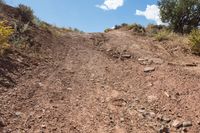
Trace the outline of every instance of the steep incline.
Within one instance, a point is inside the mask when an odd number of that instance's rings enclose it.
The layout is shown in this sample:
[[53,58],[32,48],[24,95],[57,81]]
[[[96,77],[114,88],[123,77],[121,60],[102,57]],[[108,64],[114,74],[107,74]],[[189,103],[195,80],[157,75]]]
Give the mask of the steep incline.
[[113,31],[108,33],[98,33],[88,34],[68,33],[46,46],[44,51],[48,51],[47,58],[41,62],[33,69],[28,70],[25,75],[18,79],[18,84],[13,88],[8,89],[0,94],[0,128],[1,132],[11,132],[15,133],[19,132],[36,133],[42,132],[63,133],[145,133],[166,132],[169,130],[172,132],[187,131],[192,133],[199,132],[200,116],[200,96],[200,81],[199,66],[200,58],[194,56],[187,53],[187,48],[178,42],[169,41],[163,43],[159,43],[148,37],[133,35],[127,32],[117,31]]

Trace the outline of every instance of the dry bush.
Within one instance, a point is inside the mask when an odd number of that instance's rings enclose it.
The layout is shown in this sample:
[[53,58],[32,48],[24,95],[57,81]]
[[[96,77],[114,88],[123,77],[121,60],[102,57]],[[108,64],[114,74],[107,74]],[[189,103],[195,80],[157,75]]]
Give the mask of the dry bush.
[[170,36],[171,32],[167,30],[162,30],[158,32],[154,35],[154,36],[157,41],[162,41],[171,39],[170,38]]
[[0,54],[2,55],[4,51],[10,47],[9,43],[8,45],[9,38],[13,33],[14,29],[13,31],[12,27],[8,26],[6,21],[1,21],[0,24]]
[[195,54],[200,55],[200,30],[199,29],[195,29],[191,31],[193,32],[190,33],[188,40],[189,38],[189,43],[191,47],[192,52]]
[[142,26],[138,24],[131,24],[133,25],[128,25],[128,29],[133,31],[133,32],[145,34],[145,28]]
[[162,25],[149,24],[146,28],[147,35],[152,36],[153,36],[162,30],[168,30],[168,28],[166,26]]
[[30,7],[26,6],[27,5],[20,4],[17,9],[18,9],[18,11],[21,17],[21,20],[26,23],[31,22],[34,20],[34,16],[33,11]]
[[30,30],[29,23],[22,23],[19,21],[15,21],[14,23],[13,21],[14,32],[10,38],[10,42],[14,45],[13,46],[17,47],[21,47],[21,45],[22,45],[29,39],[29,35],[28,37],[27,32]]

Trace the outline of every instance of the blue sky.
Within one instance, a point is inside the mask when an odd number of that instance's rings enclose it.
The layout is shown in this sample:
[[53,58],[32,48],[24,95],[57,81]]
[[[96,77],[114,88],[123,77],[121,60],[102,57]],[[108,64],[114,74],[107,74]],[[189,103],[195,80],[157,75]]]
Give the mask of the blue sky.
[[[33,9],[36,16],[42,20],[60,27],[73,27],[88,32],[98,32],[102,31],[106,28],[112,27],[117,24],[126,23],[137,23],[141,24],[145,26],[149,23],[155,23],[159,21],[157,5],[156,7],[157,0],[5,0],[8,5],[16,6],[21,3],[29,6]],[[137,16],[136,14],[137,11]]]

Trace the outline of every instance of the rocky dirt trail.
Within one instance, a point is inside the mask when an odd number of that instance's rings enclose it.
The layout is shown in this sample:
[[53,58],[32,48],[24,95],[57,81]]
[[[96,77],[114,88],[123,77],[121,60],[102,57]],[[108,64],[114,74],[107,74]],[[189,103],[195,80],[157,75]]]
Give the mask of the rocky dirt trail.
[[35,67],[27,71],[23,77],[19,78],[18,84],[13,88],[1,93],[0,98],[0,132],[5,133],[102,133],[154,133],[158,132],[163,133],[182,133],[186,132],[193,133],[200,133],[200,88],[200,77],[199,68],[200,58],[191,55],[184,52],[184,47],[180,45],[174,45],[166,43],[159,43],[150,38],[134,35],[120,31],[113,31],[108,33],[96,33],[88,34],[68,33],[57,40],[46,50],[50,52],[48,59],[40,63]]

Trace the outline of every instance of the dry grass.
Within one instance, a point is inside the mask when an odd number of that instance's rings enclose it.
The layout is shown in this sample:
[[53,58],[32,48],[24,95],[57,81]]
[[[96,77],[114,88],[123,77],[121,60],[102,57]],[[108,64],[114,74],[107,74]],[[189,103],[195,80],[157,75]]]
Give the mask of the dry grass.
[[13,33],[14,29],[13,31],[12,27],[8,26],[6,21],[1,21],[0,24],[0,54],[2,55],[6,49],[7,49],[11,46],[8,44],[9,38]]

